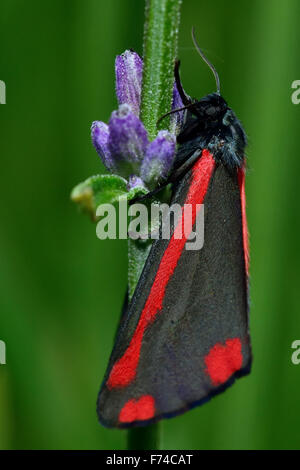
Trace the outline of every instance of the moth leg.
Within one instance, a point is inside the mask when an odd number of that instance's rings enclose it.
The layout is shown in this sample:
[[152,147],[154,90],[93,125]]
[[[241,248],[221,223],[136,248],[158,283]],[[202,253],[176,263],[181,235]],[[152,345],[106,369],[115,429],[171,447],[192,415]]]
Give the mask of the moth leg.
[[189,170],[191,169],[194,164],[202,154],[202,149],[199,148],[194,152],[191,155],[183,164],[174,171],[172,172],[168,178],[168,183],[174,182],[181,177]]
[[142,196],[138,196],[135,198],[129,201],[129,205],[131,205],[137,202],[138,202],[149,199],[153,197],[158,193],[164,189],[164,188],[170,184],[170,182],[171,181],[167,180],[159,186],[153,190]]
[[129,205],[138,202],[151,198],[162,190],[171,183],[176,182],[180,178],[193,166],[196,161],[200,156],[202,152],[202,149],[197,149],[181,166],[171,173],[166,181],[152,191],[140,197],[135,198],[130,201]]

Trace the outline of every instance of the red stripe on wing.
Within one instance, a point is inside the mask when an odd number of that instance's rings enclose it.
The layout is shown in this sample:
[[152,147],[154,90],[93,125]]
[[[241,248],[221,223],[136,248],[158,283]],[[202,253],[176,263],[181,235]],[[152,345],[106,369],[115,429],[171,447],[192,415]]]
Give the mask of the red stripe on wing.
[[240,191],[241,202],[242,220],[243,242],[244,251],[245,265],[247,277],[249,274],[249,251],[248,230],[246,212],[246,206],[245,183],[245,170],[246,169],[242,168],[238,170],[238,180]]
[[150,395],[145,395],[136,400],[134,399],[129,400],[123,407],[119,415],[119,421],[122,423],[130,423],[136,421],[143,421],[151,419],[155,413],[155,403],[154,398]]
[[[110,388],[127,386],[135,378],[140,355],[143,336],[148,325],[153,322],[158,312],[161,310],[166,288],[169,281],[174,272],[184,247],[189,234],[183,236],[178,240],[176,236],[180,228],[184,226],[184,207],[183,205],[181,219],[175,229],[168,246],[163,255],[149,295],[130,343],[124,354],[113,366],[107,382],[107,387]],[[192,204],[195,209],[197,204],[202,204],[213,172],[215,167],[215,162],[211,153],[207,150],[203,150],[201,158],[195,164],[193,168],[191,181],[185,204]],[[197,212],[193,210],[193,226],[196,219]]]
[[243,358],[242,353],[242,346],[240,338],[233,338],[231,339],[227,339],[225,345],[218,343],[213,346],[205,358],[206,372],[215,386],[225,383],[232,375],[242,367]]

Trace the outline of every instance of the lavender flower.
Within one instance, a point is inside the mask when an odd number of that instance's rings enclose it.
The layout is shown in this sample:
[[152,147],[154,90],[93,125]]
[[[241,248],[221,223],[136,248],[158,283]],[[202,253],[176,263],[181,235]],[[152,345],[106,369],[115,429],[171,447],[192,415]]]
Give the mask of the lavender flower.
[[109,131],[108,146],[109,154],[113,155],[117,170],[122,173],[122,168],[125,164],[131,174],[133,172],[136,173],[139,169],[139,165],[142,161],[148,144],[147,132],[143,124],[136,115],[132,112],[131,107],[127,104],[121,104],[118,111],[114,111],[111,116],[109,123]]
[[91,129],[92,141],[95,148],[97,152],[102,160],[104,164],[109,170],[113,170],[114,166],[114,162],[111,156],[108,146],[109,130],[108,125],[103,122],[99,121],[93,121]]
[[142,179],[139,177],[135,175],[131,175],[127,184],[127,187],[128,191],[137,187],[141,187],[145,188],[145,185]]
[[[176,136],[179,132],[181,127],[184,119],[184,111],[180,111],[171,115],[170,122],[170,128]],[[174,84],[173,93],[172,106],[172,110],[178,109],[183,107],[184,105],[181,98],[177,88],[176,83]]]
[[116,81],[116,92],[119,104],[130,104],[133,112],[139,117],[140,106],[143,62],[137,53],[128,50],[116,57],[115,65]]
[[154,187],[158,177],[164,180],[167,176],[172,164],[176,146],[176,139],[174,135],[167,131],[161,130],[156,137],[148,146],[140,170],[141,177],[150,188]]
[[[160,131],[153,142],[149,142],[147,132],[142,122],[139,118],[140,107],[143,61],[136,52],[126,50],[122,55],[117,56],[115,65],[116,79],[116,92],[119,104],[119,109],[113,112],[108,125],[100,121],[93,122],[91,130],[92,141],[103,163],[109,171],[116,173],[128,180],[128,187],[147,184],[149,188],[154,187],[156,182],[167,177],[172,165],[176,147],[176,136],[182,123],[183,113],[175,113],[171,118],[171,125],[172,133],[167,131]],[[179,93],[175,84],[173,94],[173,110],[183,106]]]

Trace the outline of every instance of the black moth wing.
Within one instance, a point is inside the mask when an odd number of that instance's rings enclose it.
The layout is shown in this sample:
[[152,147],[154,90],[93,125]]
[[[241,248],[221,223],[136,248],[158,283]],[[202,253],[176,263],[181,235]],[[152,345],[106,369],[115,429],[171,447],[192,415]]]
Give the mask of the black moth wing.
[[[101,423],[109,427],[126,427],[144,425],[165,417],[172,417],[206,401],[229,386],[235,378],[250,372],[251,351],[248,327],[247,281],[243,243],[241,200],[237,171],[229,171],[224,165],[217,163],[211,176],[204,200],[204,247],[200,250],[183,250],[173,274],[166,287],[161,310],[147,327],[144,333],[135,377],[128,385],[110,388],[107,383],[114,365],[126,352],[133,338],[169,240],[158,240],[154,242],[128,311],[123,317],[98,400],[98,413]],[[191,169],[177,185],[174,191],[173,203],[184,204],[192,176]],[[237,365],[232,373],[226,374],[231,353]],[[151,401],[150,409],[145,397]]]

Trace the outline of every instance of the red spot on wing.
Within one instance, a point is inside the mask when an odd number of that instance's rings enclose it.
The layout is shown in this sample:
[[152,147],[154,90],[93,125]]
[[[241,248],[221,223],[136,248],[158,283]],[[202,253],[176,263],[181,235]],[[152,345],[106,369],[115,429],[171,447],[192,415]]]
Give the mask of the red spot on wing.
[[205,356],[205,363],[207,368],[206,373],[210,376],[211,380],[214,385],[219,385],[227,381],[231,377],[233,373],[240,369],[241,369],[243,360],[242,353],[242,346],[241,342],[239,338],[227,339],[225,345],[218,343],[210,349],[209,353]]
[[[158,312],[161,310],[166,288],[169,281],[174,272],[184,247],[189,234],[185,234],[180,239],[176,236],[178,229],[184,226],[184,206],[183,206],[181,219],[174,231],[174,233],[162,258],[156,275],[149,295],[130,343],[127,349],[123,355],[113,366],[107,382],[108,388],[127,386],[135,377],[139,359],[143,336],[146,328],[155,318]],[[215,162],[211,153],[207,150],[203,150],[201,158],[195,164],[193,168],[191,181],[185,204],[192,204],[193,208],[192,226],[196,219],[196,204],[202,204],[213,172],[215,167]]]
[[130,423],[138,420],[142,421],[150,419],[154,416],[155,410],[155,403],[154,398],[150,395],[145,395],[138,399],[137,400],[133,399],[129,400],[123,407],[120,413],[119,418],[120,423]]
[[245,170],[246,169],[242,168],[238,170],[238,181],[240,189],[241,204],[242,216],[242,222],[243,240],[244,254],[245,262],[245,266],[247,277],[249,274],[249,249],[248,232],[246,212],[246,207],[245,184]]

